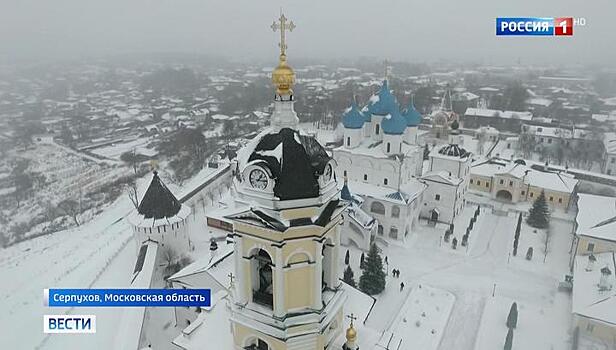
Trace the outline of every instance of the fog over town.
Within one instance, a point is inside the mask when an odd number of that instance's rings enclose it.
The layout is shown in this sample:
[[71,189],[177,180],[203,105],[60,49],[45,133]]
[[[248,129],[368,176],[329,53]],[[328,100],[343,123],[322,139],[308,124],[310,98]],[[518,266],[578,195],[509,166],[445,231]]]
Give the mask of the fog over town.
[[[614,1],[383,1],[130,1],[24,0],[5,4],[0,14],[0,229],[0,327],[3,331],[0,348],[23,349],[391,349],[616,349],[616,33],[608,16],[616,11]],[[175,291],[211,290],[211,305],[162,307],[42,306],[42,290],[51,288],[144,289]],[[573,17],[573,36],[498,36],[494,25],[499,17]],[[95,334],[52,334],[40,325],[44,314],[96,316]]]

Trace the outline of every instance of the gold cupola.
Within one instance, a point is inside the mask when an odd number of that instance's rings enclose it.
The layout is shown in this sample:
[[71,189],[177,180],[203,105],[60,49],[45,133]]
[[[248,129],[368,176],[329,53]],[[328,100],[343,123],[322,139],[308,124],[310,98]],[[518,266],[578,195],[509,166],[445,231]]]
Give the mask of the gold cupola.
[[280,41],[279,45],[280,49],[279,63],[272,73],[272,82],[276,87],[276,94],[280,96],[289,95],[293,94],[292,88],[295,81],[295,74],[292,68],[287,63],[286,48],[287,50],[286,39],[286,31],[292,31],[296,27],[292,21],[288,21],[284,14],[281,14],[280,18],[271,25],[272,31],[280,31]]
[[346,335],[347,343],[355,343],[357,338],[357,332],[354,328],[352,322],[346,332]]

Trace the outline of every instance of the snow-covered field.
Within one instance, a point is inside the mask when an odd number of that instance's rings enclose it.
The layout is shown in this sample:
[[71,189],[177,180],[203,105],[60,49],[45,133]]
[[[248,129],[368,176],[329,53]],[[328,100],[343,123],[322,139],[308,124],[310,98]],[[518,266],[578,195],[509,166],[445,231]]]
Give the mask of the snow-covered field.
[[[113,286],[123,285],[130,273],[131,266],[122,266],[115,261],[127,261],[124,252],[134,258],[130,230],[126,222],[117,220],[130,210],[130,202],[126,200],[119,200],[99,217],[76,229],[58,232],[20,243],[0,251],[0,279],[7,282],[0,284],[0,309],[4,311],[0,317],[0,326],[3,330],[2,344],[1,348],[22,349],[30,349],[47,348],[46,344],[53,337],[46,337],[42,331],[42,319],[44,314],[72,312],[70,310],[44,308],[42,291],[46,288],[87,288],[95,285],[102,286],[98,281],[106,281]],[[70,337],[62,337],[69,342],[58,348],[66,348],[70,346]],[[99,328],[109,323],[105,320],[101,319]],[[108,266],[113,266],[114,270],[107,270]]]

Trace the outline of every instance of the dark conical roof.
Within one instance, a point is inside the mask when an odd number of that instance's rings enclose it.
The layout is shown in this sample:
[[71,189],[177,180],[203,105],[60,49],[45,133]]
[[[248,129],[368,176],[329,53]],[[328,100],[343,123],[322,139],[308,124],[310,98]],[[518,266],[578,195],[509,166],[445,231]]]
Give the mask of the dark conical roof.
[[171,192],[164,184],[159,177],[157,172],[155,171],[151,182],[138,208],[138,212],[146,218],[148,219],[152,218],[157,219],[167,218],[175,216],[181,210],[181,204]]

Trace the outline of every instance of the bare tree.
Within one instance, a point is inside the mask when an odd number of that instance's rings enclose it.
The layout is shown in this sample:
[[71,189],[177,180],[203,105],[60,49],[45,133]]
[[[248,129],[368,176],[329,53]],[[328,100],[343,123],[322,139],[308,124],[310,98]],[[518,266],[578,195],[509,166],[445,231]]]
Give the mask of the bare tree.
[[518,147],[519,151],[523,154],[524,158],[531,158],[533,152],[534,152],[536,145],[536,140],[534,135],[528,132],[523,132],[522,134],[521,132],[518,142]]
[[137,185],[136,181],[130,181],[132,182],[126,184],[125,186],[125,190],[127,193],[129,198],[135,209],[137,209],[139,205],[139,201]]
[[78,201],[71,199],[67,199],[62,201],[57,204],[57,209],[63,214],[71,217],[76,225],[80,227],[80,223],[78,217],[80,213],[80,205]]

